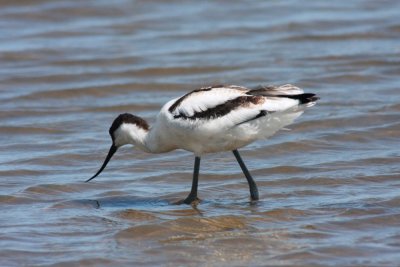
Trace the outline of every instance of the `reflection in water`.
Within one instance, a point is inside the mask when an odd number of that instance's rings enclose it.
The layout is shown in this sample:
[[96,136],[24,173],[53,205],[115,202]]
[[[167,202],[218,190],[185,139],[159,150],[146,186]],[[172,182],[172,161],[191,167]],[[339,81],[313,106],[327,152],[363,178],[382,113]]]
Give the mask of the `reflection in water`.
[[[399,1],[372,1],[366,0],[338,2],[296,1],[213,2],[113,1],[41,1],[0,1],[0,152],[0,211],[5,215],[0,217],[0,266],[44,266],[48,265],[117,266],[201,265],[218,266],[337,265],[396,266],[398,262],[400,199],[398,193],[399,162],[398,139],[400,134],[398,94],[400,69],[398,38],[400,30]],[[122,112],[137,114],[153,122],[161,105],[170,99],[201,86],[221,83],[251,86],[291,83],[322,96],[320,105],[304,114],[291,128],[290,133],[283,132],[266,141],[256,142],[242,152],[258,186],[261,202],[250,202],[245,178],[231,153],[210,154],[202,158],[202,171],[199,181],[199,198],[204,200],[196,207],[172,204],[186,196],[191,183],[192,161],[184,150],[155,156],[125,147],[109,164],[107,173],[88,185],[82,182],[95,172],[94,167],[105,155],[109,138],[106,132],[113,119]]]

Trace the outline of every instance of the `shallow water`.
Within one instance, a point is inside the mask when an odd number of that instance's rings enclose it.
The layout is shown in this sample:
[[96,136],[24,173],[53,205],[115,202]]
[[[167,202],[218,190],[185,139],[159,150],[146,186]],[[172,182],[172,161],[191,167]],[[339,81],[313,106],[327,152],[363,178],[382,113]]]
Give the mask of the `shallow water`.
[[[7,266],[274,266],[280,265],[393,266],[400,263],[400,155],[399,151],[400,119],[400,30],[400,1],[244,1],[240,2],[156,1],[56,1],[0,1],[0,148],[0,266]],[[113,119],[121,112],[130,112],[142,116],[152,122],[163,103],[198,87],[217,83],[246,85],[293,83],[322,97],[320,103],[309,110],[286,131],[282,131],[269,140],[256,142],[240,151],[259,186],[260,201],[250,204],[247,184],[232,154],[222,153],[208,155],[202,159],[199,192],[202,202],[196,207],[171,204],[186,196],[190,189],[193,156],[184,150],[153,156],[130,148],[121,149],[101,176],[87,184],[82,182],[98,171],[111,142],[107,132]]]

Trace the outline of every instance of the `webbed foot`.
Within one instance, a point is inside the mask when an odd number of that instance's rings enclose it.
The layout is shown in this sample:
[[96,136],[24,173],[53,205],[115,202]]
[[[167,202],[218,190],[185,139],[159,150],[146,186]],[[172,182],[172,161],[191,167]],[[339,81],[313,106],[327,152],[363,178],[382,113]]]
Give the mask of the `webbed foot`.
[[186,204],[188,205],[197,206],[201,201],[197,196],[193,196],[189,195],[188,197],[182,200],[180,200],[174,203],[176,205]]

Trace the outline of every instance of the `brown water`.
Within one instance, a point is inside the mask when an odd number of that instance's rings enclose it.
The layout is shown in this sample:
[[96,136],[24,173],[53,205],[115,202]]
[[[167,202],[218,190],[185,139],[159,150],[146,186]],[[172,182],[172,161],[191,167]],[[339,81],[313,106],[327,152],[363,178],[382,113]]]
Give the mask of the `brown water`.
[[[0,232],[0,266],[311,266],[395,266],[400,264],[400,115],[400,2],[395,0],[317,1],[175,1],[38,1],[1,1],[0,6]],[[115,116],[122,112],[131,112],[153,121],[162,103],[200,86],[217,83],[246,85],[293,83],[319,95],[321,102],[306,112],[288,131],[283,131],[269,140],[256,142],[242,150],[242,155],[258,184],[261,201],[250,204],[247,183],[231,152],[208,155],[202,159],[199,193],[203,201],[196,207],[171,204],[185,197],[190,190],[193,156],[184,150],[153,156],[130,148],[121,149],[101,176],[89,184],[82,183],[97,171],[111,143],[107,130]]]

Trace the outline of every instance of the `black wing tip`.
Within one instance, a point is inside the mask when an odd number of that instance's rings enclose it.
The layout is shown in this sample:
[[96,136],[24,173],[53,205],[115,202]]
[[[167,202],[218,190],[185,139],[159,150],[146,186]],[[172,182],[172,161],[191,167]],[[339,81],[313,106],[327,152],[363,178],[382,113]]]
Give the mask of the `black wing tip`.
[[319,100],[321,98],[319,97],[314,94],[302,94],[307,96],[304,96],[306,97],[300,99],[300,103],[302,104],[306,104],[311,102],[315,102]]
[[313,102],[315,102],[321,98],[312,93],[303,93],[305,94],[291,95],[279,95],[279,97],[285,97],[297,100],[301,103],[299,104],[305,104]]

